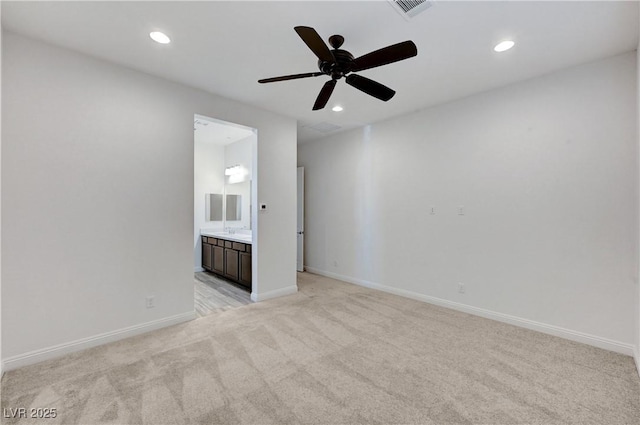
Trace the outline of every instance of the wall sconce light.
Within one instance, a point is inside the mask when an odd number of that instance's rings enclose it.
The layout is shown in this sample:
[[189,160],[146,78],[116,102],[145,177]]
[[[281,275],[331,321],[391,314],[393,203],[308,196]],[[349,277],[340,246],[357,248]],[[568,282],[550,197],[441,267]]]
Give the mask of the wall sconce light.
[[241,182],[245,181],[246,177],[248,174],[247,170],[242,166],[237,164],[230,167],[225,168],[225,176],[228,176],[228,183],[232,184]]
[[242,168],[240,165],[236,164],[236,165],[229,167],[228,166],[225,170],[225,174],[226,176],[230,176],[240,174],[244,173],[243,172]]

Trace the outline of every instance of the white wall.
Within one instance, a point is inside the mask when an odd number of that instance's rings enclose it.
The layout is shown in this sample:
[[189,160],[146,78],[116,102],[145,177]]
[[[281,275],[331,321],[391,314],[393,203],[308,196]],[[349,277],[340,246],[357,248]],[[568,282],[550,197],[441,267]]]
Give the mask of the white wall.
[[205,195],[213,193],[223,194],[225,182],[224,175],[224,154],[225,148],[224,146],[207,141],[202,132],[194,131],[194,138],[194,255],[194,271],[201,271],[202,247],[200,233],[200,228],[217,228],[222,231],[223,225],[223,221],[209,221],[205,214],[206,208]]
[[[247,181],[252,179],[252,164],[253,160],[252,149],[256,139],[255,134],[227,145],[224,147],[225,167],[231,167],[235,165],[240,165],[248,173],[244,175],[244,180]],[[227,175],[227,182],[229,179]]]
[[248,173],[242,177],[244,181],[233,183],[230,176],[226,176],[226,181],[225,194],[232,194],[241,195],[241,220],[231,221],[225,215],[225,227],[244,228],[249,229],[251,226],[251,193],[253,158],[253,147],[257,136],[253,135],[225,146],[224,149],[225,168],[239,165]]
[[[258,194],[271,208],[257,219],[258,250],[254,270],[255,299],[295,292],[295,220],[296,124],[294,120],[83,55],[5,32],[4,39],[2,178],[2,317],[5,364],[8,368],[193,317],[193,193],[194,171],[193,117],[195,113],[259,129],[257,146]],[[145,296],[155,295],[157,308],[145,309]]]
[[[635,323],[636,327],[635,338],[635,361],[638,372],[640,375],[640,252],[636,258],[637,263],[636,282],[636,294],[635,299],[637,300],[636,307],[636,314]],[[638,47],[636,51],[637,67],[636,84],[637,98],[637,102],[638,111],[640,111],[640,36],[639,34]],[[640,192],[638,193],[637,220],[637,243],[640,247]],[[638,146],[640,146],[640,119],[636,114],[637,128]],[[639,189],[640,191],[640,147],[638,150],[638,174],[637,176]],[[640,22],[640,9],[639,11],[639,24]]]
[[[630,354],[634,343],[634,279],[637,254],[635,226],[637,213],[636,58],[634,52],[601,61],[583,65],[416,113],[299,146],[298,166],[305,166],[306,200],[306,264],[309,270],[557,334]],[[458,292],[459,281],[467,287],[464,294]],[[457,215],[458,206],[464,206],[465,215]]]
[[[3,356],[2,347],[2,313],[1,308],[2,304],[1,300],[2,288],[2,259],[1,242],[0,245],[0,380],[4,372]],[[2,131],[1,126],[2,118],[2,112],[1,101],[0,103],[0,189],[2,186],[1,179],[2,171],[1,165],[2,161],[1,159],[2,143]],[[0,81],[2,81],[2,29],[0,24]],[[1,188],[0,191],[0,223],[2,222],[1,215],[2,206],[1,193]],[[0,225],[0,242],[2,239],[2,230]],[[2,98],[1,83],[0,85],[0,101]],[[1,6],[0,9],[0,22],[2,21],[1,16]]]

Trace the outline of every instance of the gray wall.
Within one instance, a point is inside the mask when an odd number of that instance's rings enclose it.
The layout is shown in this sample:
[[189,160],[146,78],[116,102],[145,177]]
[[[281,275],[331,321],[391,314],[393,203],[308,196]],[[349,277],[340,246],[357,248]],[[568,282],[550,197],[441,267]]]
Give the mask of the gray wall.
[[[255,296],[260,299],[295,291],[296,120],[284,117],[70,51],[5,32],[3,39],[2,119],[2,291],[3,355],[7,369],[193,317],[193,208],[194,160],[193,123],[194,113],[257,128],[259,140],[257,149],[258,197],[269,205],[269,212],[258,216]],[[155,295],[157,307],[145,309],[145,296]]]
[[[637,206],[636,55],[632,53],[572,68],[381,123],[299,146],[298,166],[305,166],[306,200],[306,265],[309,270],[543,331],[631,354],[636,340],[635,310],[637,302],[636,268],[637,258]],[[465,293],[458,292],[458,283],[465,284]],[[464,215],[457,214],[460,206],[464,206]]]

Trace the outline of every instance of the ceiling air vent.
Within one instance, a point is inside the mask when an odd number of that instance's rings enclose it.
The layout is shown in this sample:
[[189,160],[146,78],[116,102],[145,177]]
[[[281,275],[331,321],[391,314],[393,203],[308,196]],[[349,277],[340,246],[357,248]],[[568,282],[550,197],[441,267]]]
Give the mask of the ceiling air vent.
[[341,128],[340,126],[330,123],[326,122],[323,122],[312,125],[307,125],[303,127],[305,127],[316,131],[322,133],[327,133],[335,131]]
[[433,6],[434,1],[420,0],[387,0],[399,14],[407,20],[410,20],[420,13]]

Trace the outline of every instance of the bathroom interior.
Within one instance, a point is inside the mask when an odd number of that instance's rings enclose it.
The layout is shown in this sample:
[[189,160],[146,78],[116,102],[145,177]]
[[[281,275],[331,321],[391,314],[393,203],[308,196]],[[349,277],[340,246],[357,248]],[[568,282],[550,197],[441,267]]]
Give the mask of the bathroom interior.
[[201,317],[213,312],[251,303],[253,249],[254,209],[255,179],[253,178],[257,138],[257,133],[255,129],[195,114],[194,119],[194,300],[196,313]]

